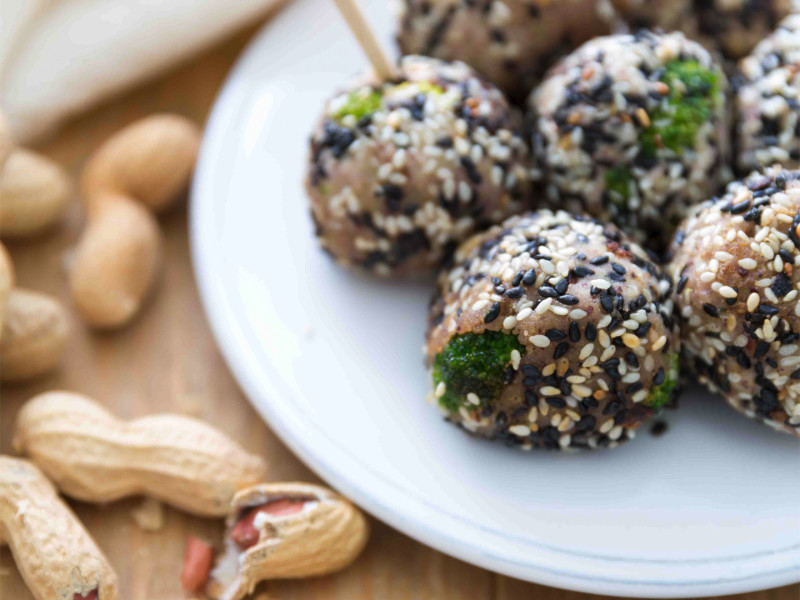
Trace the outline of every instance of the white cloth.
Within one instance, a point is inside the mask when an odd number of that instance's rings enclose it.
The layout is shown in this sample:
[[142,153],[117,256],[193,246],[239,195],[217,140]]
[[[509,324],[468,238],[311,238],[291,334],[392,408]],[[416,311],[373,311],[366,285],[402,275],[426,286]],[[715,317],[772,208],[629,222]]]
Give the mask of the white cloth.
[[145,78],[165,69],[218,40],[279,4],[282,0],[0,0],[0,102],[19,141],[26,142],[49,131],[65,118]]

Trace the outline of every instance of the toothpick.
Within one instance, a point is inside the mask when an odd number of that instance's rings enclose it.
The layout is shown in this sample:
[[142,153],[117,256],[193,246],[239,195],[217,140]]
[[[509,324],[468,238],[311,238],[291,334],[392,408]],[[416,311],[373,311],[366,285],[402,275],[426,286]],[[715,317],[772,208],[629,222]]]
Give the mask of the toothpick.
[[357,4],[356,0],[334,0],[340,12],[358,41],[378,77],[385,81],[395,79],[397,75],[394,65],[387,57]]

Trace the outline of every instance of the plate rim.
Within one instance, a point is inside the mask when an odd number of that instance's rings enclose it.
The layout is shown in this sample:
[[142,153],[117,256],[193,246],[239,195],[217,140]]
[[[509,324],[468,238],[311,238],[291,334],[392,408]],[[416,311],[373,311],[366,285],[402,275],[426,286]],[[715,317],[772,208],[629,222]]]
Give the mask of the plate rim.
[[[364,483],[355,481],[312,449],[299,435],[296,427],[270,401],[276,390],[266,391],[250,373],[247,353],[242,351],[235,329],[236,316],[226,310],[226,291],[214,281],[212,242],[207,237],[212,226],[207,215],[213,208],[214,195],[205,180],[212,177],[215,156],[219,154],[227,127],[237,113],[235,100],[244,98],[238,91],[238,78],[256,54],[259,42],[303,1],[298,0],[263,26],[249,43],[228,75],[216,98],[205,128],[201,149],[191,187],[189,207],[189,229],[191,260],[203,309],[220,353],[248,401],[284,444],[321,478],[330,483],[375,517],[423,544],[480,567],[533,582],[583,592],[634,597],[681,598],[747,592],[800,582],[800,565],[738,578],[664,581],[590,577],[582,577],[579,573],[555,569],[532,560],[516,565],[509,564],[508,557],[490,557],[478,547],[463,548],[457,546],[462,543],[434,527],[426,529],[415,522],[405,520],[370,491]],[[645,559],[637,561],[627,557],[587,553],[583,558],[601,561],[673,565],[685,563],[702,564],[731,563],[798,550],[800,543],[788,547],[723,557],[694,559]],[[527,539],[526,544],[558,553],[582,556],[570,550]],[[315,433],[341,449],[341,445],[320,428]],[[420,499],[383,477],[384,484],[406,493],[410,499]],[[724,585],[724,591],[707,589],[714,584]],[[463,521],[461,517],[447,513],[450,520]],[[368,466],[360,465],[361,470],[373,471]],[[536,579],[532,578],[530,571],[537,571]],[[432,506],[438,513],[442,507]]]

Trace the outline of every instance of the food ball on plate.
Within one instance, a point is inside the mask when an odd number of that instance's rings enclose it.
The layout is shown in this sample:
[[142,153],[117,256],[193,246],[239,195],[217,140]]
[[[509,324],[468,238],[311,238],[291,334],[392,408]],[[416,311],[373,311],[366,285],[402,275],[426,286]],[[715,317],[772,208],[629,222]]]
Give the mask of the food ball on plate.
[[453,266],[441,272],[431,307],[425,349],[433,380],[430,401],[437,403],[449,420],[473,433],[524,448],[611,447],[634,437],[634,430],[653,413],[672,402],[678,383],[679,340],[672,314],[670,282],[648,258],[644,251],[613,226],[562,211],[543,210],[516,216],[465,242],[456,252]]
[[751,55],[741,61],[739,66],[740,78],[736,95],[737,127],[737,166],[744,172],[778,163],[791,168],[800,167],[800,14],[795,14],[783,20],[775,32],[759,44]]
[[681,225],[671,249],[670,273],[675,281],[675,305],[680,316],[685,351],[701,381],[712,390],[721,392],[733,407],[777,429],[800,435],[800,305],[797,300],[800,283],[800,172],[776,167],[751,174],[745,181],[731,183],[723,196],[698,205]]
[[483,2],[468,0],[395,0],[399,24],[397,39],[402,53],[434,56],[447,60],[461,60],[471,65],[487,78],[516,99],[523,99],[546,69],[557,57],[568,52],[586,40],[610,32],[610,5],[596,0],[490,0]]
[[728,59],[738,59],[748,54],[759,42],[773,31],[780,20],[799,8],[796,0],[694,0],[699,35],[718,47]]
[[712,195],[726,176],[730,147],[725,95],[728,83],[721,69],[703,47],[677,32],[664,34],[641,30],[635,34],[614,35],[591,40],[555,65],[529,100],[532,112],[534,151],[545,178],[550,201],[573,212],[586,212],[604,221],[612,221],[640,242],[657,251],[663,250],[688,206]]
[[422,57],[405,57],[400,64],[400,80],[389,82],[362,81],[335,95],[326,105],[321,120],[312,135],[307,185],[316,232],[323,248],[342,264],[356,266],[380,275],[401,274],[422,271],[438,265],[455,244],[484,225],[497,222],[522,209],[529,195],[529,153],[526,141],[518,129],[520,119],[498,89],[484,81],[467,65]]

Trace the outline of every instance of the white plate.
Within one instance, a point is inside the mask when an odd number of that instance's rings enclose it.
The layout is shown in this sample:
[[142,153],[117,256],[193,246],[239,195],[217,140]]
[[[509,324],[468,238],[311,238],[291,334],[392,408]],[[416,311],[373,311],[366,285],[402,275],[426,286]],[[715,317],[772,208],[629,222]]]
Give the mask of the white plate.
[[[228,80],[210,119],[194,184],[191,221],[195,267],[207,313],[227,361],[255,407],[282,438],[317,473],[377,517],[426,544],[477,565],[523,579],[583,591],[630,596],[677,597],[736,593],[800,581],[800,455],[797,441],[752,422],[700,392],[684,397],[682,410],[668,416],[670,431],[658,439],[643,430],[638,439],[620,449],[573,455],[542,452],[521,453],[473,439],[441,420],[438,411],[424,402],[427,380],[420,353],[430,284],[381,281],[338,269],[316,247],[302,184],[307,138],[325,97],[366,63],[329,0],[297,0],[259,34]],[[371,0],[367,13],[387,40],[392,23],[384,0]]]

